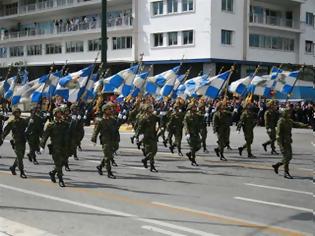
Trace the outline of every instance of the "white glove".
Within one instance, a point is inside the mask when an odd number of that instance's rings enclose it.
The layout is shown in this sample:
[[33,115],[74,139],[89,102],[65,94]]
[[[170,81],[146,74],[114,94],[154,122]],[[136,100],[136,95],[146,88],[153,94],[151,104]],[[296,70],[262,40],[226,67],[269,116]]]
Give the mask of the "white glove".
[[45,153],[45,149],[41,147],[40,149],[40,153]]
[[186,134],[186,139],[189,140],[190,138],[190,134]]
[[161,116],[165,116],[166,114],[166,112],[165,111],[161,111],[160,114]]
[[123,120],[126,120],[127,118],[127,116],[125,114],[123,117]]
[[182,112],[182,109],[179,109],[179,112]]
[[122,119],[123,117],[124,116],[120,113],[119,112],[118,119]]
[[268,130],[267,128],[267,132],[271,132],[271,131],[270,127]]
[[35,120],[31,119],[29,121],[30,124],[34,123],[34,121]]
[[122,113],[125,113],[123,114],[127,113],[126,109],[124,109]]
[[83,118],[84,120],[88,118],[87,117],[85,114]]
[[72,115],[71,117],[74,121],[75,119],[76,121],[77,117],[76,115]]
[[208,117],[210,115],[207,113],[205,113],[204,117]]
[[158,113],[155,111],[154,110],[153,115],[156,115]]
[[77,118],[79,120],[81,120],[82,116],[81,118],[81,115],[78,115]]

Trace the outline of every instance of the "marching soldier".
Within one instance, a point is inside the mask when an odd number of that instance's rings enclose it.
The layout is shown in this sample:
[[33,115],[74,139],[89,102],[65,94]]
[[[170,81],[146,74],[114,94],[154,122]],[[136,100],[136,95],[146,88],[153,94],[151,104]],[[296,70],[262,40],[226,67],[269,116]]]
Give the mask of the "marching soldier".
[[97,140],[97,137],[100,133],[100,141],[101,143],[104,156],[103,160],[101,161],[100,165],[97,166],[98,173],[103,176],[103,170],[102,172],[103,167],[106,167],[107,173],[108,178],[112,178],[114,179],[116,178],[112,172],[111,169],[111,162],[112,164],[114,150],[113,147],[115,144],[115,139],[117,128],[115,128],[116,121],[112,118],[112,104],[113,103],[109,102],[108,103],[102,106],[103,118],[99,120],[94,129],[93,135],[92,136],[91,141],[96,144]]
[[[167,127],[168,132],[168,136],[169,148],[172,153],[174,153],[174,148],[177,147],[178,153],[179,156],[183,156],[182,152],[181,151],[181,143],[182,139],[183,127],[184,126],[183,122],[185,115],[185,113],[180,109],[180,105],[179,104],[175,104],[174,107],[174,111],[171,113],[169,121]],[[173,144],[172,138],[173,134],[175,138],[175,142]]]
[[225,106],[222,101],[217,103],[216,111],[213,117],[213,129],[215,134],[216,132],[218,139],[218,147],[214,149],[217,156],[220,157],[220,160],[224,161],[228,160],[224,157],[224,148],[228,146],[229,142],[230,128],[230,118],[231,114],[229,111],[225,110]]
[[281,152],[283,156],[282,161],[272,165],[276,174],[278,174],[279,167],[283,165],[284,165],[284,178],[291,179],[293,179],[289,172],[289,164],[292,158],[292,129],[293,127],[298,128],[306,128],[309,126],[307,125],[299,122],[295,122],[290,118],[291,114],[291,113],[290,109],[285,109],[282,115],[277,124],[276,137],[277,142],[280,148]]
[[200,133],[201,125],[199,121],[199,116],[197,113],[197,108],[195,104],[194,103],[190,103],[187,108],[187,112],[184,118],[184,122],[185,134],[188,141],[188,143],[190,147],[190,152],[186,153],[186,155],[189,159],[191,161],[191,165],[196,166],[198,166],[195,159],[196,159],[196,152],[201,148],[201,144]]
[[75,154],[76,152],[76,138],[74,138],[75,134],[75,125],[71,116],[71,112],[68,106],[63,106],[65,107],[62,107],[63,120],[68,126],[67,130],[68,130],[69,133],[67,137],[68,138],[67,142],[68,146],[66,150],[66,157],[64,160],[64,166],[66,171],[71,171],[70,167],[69,166],[69,157]]
[[39,164],[36,158],[36,152],[40,152],[40,145],[39,147],[40,141],[40,137],[42,136],[44,119],[40,116],[40,112],[39,107],[35,106],[37,107],[32,108],[31,111],[31,115],[28,121],[28,127],[27,125],[26,135],[27,139],[30,149],[28,154],[27,154],[29,161],[34,163],[35,165]]
[[198,111],[201,127],[200,133],[201,135],[201,140],[204,153],[209,153],[206,146],[207,132],[207,120],[208,114],[206,110],[206,104],[204,102],[200,102],[198,107],[199,113]]
[[[2,134],[3,132],[3,128],[5,121],[6,121],[10,118],[6,116],[2,110],[0,113],[0,143],[1,141]],[[1,159],[1,155],[0,157]]]
[[241,147],[238,148],[240,156],[242,156],[243,149],[245,148],[247,149],[248,157],[249,158],[254,158],[256,157],[252,154],[251,147],[252,142],[253,144],[254,132],[253,134],[254,126],[255,128],[257,122],[256,119],[254,112],[252,110],[252,104],[249,103],[245,104],[245,108],[241,115],[240,120],[237,127],[237,130],[240,131],[242,127],[244,133],[246,144],[245,144]]
[[23,159],[25,154],[26,144],[26,137],[25,133],[28,123],[26,119],[21,118],[21,110],[18,108],[13,108],[12,115],[13,113],[14,119],[10,121],[9,121],[5,128],[4,129],[2,136],[0,140],[0,144],[2,144],[6,136],[11,132],[12,132],[12,136],[14,144],[14,150],[16,154],[17,157],[14,162],[10,169],[13,175],[16,175],[16,167],[18,167],[20,171],[20,177],[23,178],[27,178],[24,171]]
[[53,170],[48,173],[50,177],[52,182],[56,183],[56,173],[59,180],[59,187],[65,187],[63,179],[63,175],[62,168],[67,158],[68,148],[69,135],[68,131],[70,126],[63,120],[63,112],[61,108],[55,108],[53,111],[54,121],[50,122],[44,131],[42,139],[40,145],[44,150],[48,138],[50,138],[51,142],[49,145],[49,152],[52,156],[53,161],[55,166]]
[[156,125],[159,120],[159,117],[154,114],[153,113],[154,110],[152,105],[145,105],[143,108],[143,113],[139,121],[137,133],[139,134],[143,134],[144,138],[143,137],[144,150],[145,158],[141,160],[145,168],[148,168],[147,162],[150,161],[150,171],[153,172],[158,172],[154,164],[154,158],[157,152],[157,143],[158,139],[157,134]]
[[265,113],[264,115],[265,125],[266,130],[270,140],[262,144],[263,147],[266,152],[267,152],[267,146],[270,145],[271,145],[271,150],[272,148],[271,154],[275,154],[278,155],[278,152],[277,154],[275,146],[276,138],[276,130],[278,118],[278,113],[275,106],[274,101],[270,101],[268,104],[268,109]]

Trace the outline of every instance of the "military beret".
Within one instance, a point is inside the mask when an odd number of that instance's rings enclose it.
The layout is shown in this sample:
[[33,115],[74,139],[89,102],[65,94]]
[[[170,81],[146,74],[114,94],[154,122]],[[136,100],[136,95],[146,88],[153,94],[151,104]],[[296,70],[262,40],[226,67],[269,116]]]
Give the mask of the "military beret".
[[78,105],[77,104],[73,104],[70,106],[70,110],[74,110],[78,109]]
[[191,110],[194,106],[195,108],[195,104],[193,102],[189,104],[188,103],[187,110]]
[[21,109],[17,107],[15,107],[14,109],[13,107],[12,114],[18,113],[21,113]]
[[102,106],[102,111],[104,111],[108,109],[111,109],[112,108],[112,104],[113,103],[110,102],[106,103],[106,104]]
[[59,108],[54,108],[53,111],[53,115],[54,115],[59,112],[61,112],[62,114],[63,110],[64,109],[57,107]]

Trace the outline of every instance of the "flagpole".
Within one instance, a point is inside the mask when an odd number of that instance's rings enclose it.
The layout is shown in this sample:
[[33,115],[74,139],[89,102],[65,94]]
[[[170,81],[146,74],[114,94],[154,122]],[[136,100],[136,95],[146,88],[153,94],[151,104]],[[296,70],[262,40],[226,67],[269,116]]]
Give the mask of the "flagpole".
[[[259,70],[260,69],[260,65],[258,65],[255,70],[252,76],[251,75],[250,83],[251,83],[254,77],[255,77]],[[244,91],[241,95],[242,98],[245,94],[243,93],[247,92],[247,90],[244,90]],[[249,95],[252,94],[250,91]]]
[[230,73],[228,78],[226,82],[222,84],[221,88],[218,93],[217,96],[219,95],[224,86],[225,86],[224,97],[228,96],[227,95],[227,89],[230,79],[232,75],[235,70],[235,65],[232,65],[230,69]]
[[[286,102],[287,103],[292,94],[294,88],[297,82],[300,75],[299,73],[299,75],[295,81],[294,82],[290,91],[287,95]],[[306,64],[304,64],[299,71],[303,73],[304,73],[305,65]]]

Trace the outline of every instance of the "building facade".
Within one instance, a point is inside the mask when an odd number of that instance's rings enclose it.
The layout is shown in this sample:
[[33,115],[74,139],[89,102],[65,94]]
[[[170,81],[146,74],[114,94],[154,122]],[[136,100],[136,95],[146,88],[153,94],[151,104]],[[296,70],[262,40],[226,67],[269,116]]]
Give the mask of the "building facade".
[[[237,64],[236,77],[242,76],[255,70],[255,65],[260,64],[263,71],[268,71],[273,64],[298,64],[315,65],[315,54],[314,50],[315,38],[315,0],[156,0],[108,0],[107,24],[108,28],[108,64],[118,70],[139,59],[139,55],[143,54],[145,64],[154,65],[154,73],[160,72],[173,66],[184,59],[185,66],[193,68],[192,76],[201,72],[215,74],[224,66],[228,67],[233,64]],[[47,72],[49,66],[53,63],[60,65],[66,62],[75,68],[93,62],[101,47],[101,0],[2,0],[0,4],[0,67],[3,75],[6,67],[12,64],[23,64],[34,70],[38,74]]]

